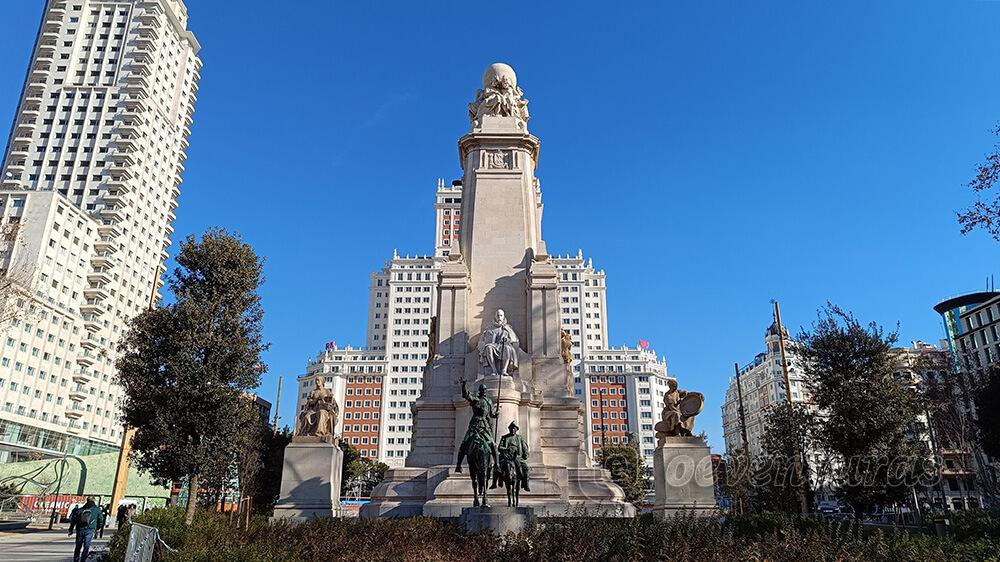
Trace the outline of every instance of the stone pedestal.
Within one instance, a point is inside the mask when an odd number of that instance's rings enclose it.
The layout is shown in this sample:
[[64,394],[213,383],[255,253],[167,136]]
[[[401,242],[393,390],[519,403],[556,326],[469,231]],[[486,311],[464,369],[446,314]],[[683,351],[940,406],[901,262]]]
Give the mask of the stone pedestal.
[[273,519],[307,520],[330,517],[337,517],[341,516],[340,499],[343,453],[336,440],[313,437],[295,437],[284,451],[282,475],[279,498],[275,506]]
[[535,524],[534,510],[529,507],[517,507],[498,506],[494,507],[469,507],[463,508],[458,522],[466,531],[473,533],[490,532],[501,536],[510,533],[520,533]]
[[710,450],[705,441],[697,437],[665,437],[666,441],[654,451],[654,469],[655,493],[654,514],[659,517],[667,517],[679,512],[692,512],[703,515],[713,514],[717,507],[714,491],[714,480]]

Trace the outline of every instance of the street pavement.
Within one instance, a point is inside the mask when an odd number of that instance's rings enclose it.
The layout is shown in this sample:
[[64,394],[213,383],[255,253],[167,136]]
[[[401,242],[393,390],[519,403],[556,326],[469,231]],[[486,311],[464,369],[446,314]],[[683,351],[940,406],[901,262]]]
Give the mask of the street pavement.
[[[72,562],[75,543],[75,537],[67,535],[68,526],[63,525],[61,529],[57,528],[51,531],[47,530],[47,526],[30,527],[21,531],[11,532],[0,532],[0,560],[7,562]],[[104,551],[110,538],[113,533],[113,529],[106,529],[103,539],[95,538],[92,543],[90,560],[96,560],[95,553]]]

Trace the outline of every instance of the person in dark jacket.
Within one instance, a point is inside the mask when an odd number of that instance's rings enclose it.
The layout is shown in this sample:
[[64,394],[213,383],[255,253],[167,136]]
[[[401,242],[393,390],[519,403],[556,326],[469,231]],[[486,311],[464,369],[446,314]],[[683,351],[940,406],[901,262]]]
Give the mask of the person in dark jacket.
[[97,530],[97,538],[103,538],[105,528],[107,527],[107,523],[110,515],[111,509],[111,505],[109,502],[105,507],[101,508],[101,512],[102,516],[101,524]]
[[76,537],[74,553],[74,562],[84,562],[89,555],[91,544],[96,530],[104,524],[102,510],[97,506],[93,497],[88,497],[86,503],[74,511],[70,521],[69,535],[72,536],[74,529],[76,530]]
[[116,519],[116,528],[121,528],[127,521],[128,517],[127,508],[124,504],[119,504]]

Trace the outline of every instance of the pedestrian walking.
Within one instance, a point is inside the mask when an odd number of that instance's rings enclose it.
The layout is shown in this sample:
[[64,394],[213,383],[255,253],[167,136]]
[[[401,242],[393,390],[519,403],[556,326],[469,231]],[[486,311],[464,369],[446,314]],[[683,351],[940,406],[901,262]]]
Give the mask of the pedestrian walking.
[[124,504],[119,504],[116,519],[116,528],[120,528],[124,526],[127,521],[128,517],[127,508]]
[[98,538],[103,538],[104,534],[110,514],[111,509],[111,505],[109,502],[105,507],[101,509],[102,516],[101,523],[98,529],[97,534]]
[[69,535],[72,536],[75,528],[76,536],[74,554],[74,562],[84,562],[89,555],[91,544],[96,530],[104,524],[102,511],[95,501],[93,497],[88,497],[85,504],[74,511],[70,521]]

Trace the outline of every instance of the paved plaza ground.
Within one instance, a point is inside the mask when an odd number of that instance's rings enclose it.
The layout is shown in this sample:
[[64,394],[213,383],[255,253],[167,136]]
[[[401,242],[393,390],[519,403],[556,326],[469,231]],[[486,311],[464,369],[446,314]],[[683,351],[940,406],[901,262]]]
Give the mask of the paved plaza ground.
[[[67,535],[68,526],[64,525],[49,532],[46,526],[38,526],[15,532],[0,532],[0,560],[7,562],[57,562],[73,561],[74,537]],[[103,539],[94,539],[91,549],[91,554],[105,550],[114,529],[106,529]],[[91,560],[96,558],[91,555]]]

